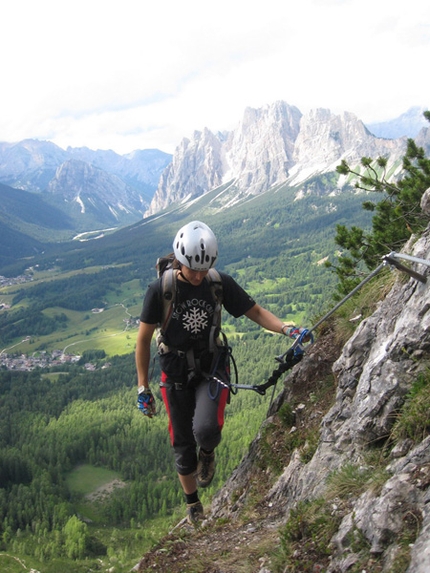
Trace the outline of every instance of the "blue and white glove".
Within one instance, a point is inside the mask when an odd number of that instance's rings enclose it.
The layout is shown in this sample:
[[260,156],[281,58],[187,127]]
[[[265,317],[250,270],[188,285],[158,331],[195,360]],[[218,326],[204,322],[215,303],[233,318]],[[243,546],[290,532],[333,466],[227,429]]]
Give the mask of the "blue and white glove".
[[155,399],[150,390],[148,389],[145,390],[142,386],[138,390],[137,406],[140,411],[147,417],[152,418],[156,414],[156,410]]
[[282,331],[286,336],[288,336],[293,339],[297,339],[299,337],[303,335],[303,342],[307,342],[312,339],[311,338],[311,334],[307,337],[306,334],[308,329],[301,327],[292,326],[292,327],[287,328],[283,328]]

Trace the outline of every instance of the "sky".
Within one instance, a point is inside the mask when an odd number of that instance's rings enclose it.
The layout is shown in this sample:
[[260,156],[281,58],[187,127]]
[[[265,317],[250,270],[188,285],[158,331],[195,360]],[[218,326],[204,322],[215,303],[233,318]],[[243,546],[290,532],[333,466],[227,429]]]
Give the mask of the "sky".
[[306,113],[312,109],[327,108],[334,113],[351,112],[367,124],[396,118],[413,106],[430,107],[430,8],[427,0],[221,0],[214,2],[197,0],[14,0],[2,6],[0,117],[0,141],[16,142],[29,138],[52,141],[63,148],[84,146],[93,149],[111,149],[122,155],[137,149],[158,149],[172,154],[184,137],[191,138],[194,131],[208,128],[214,132],[235,129],[247,107],[260,108],[282,100]]

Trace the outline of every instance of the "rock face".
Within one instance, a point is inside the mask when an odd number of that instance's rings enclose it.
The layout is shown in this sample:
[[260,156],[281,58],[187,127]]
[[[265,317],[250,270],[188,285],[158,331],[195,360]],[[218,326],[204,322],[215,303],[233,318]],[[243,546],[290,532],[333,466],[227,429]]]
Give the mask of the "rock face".
[[[274,517],[285,523],[290,512],[299,502],[327,496],[329,475],[349,465],[366,468],[366,453],[386,443],[394,422],[413,383],[422,375],[427,376],[430,362],[430,282],[423,283],[399,273],[393,287],[371,316],[362,321],[332,366],[336,387],[335,401],[322,419],[318,444],[312,457],[306,464],[298,450],[294,451],[281,475],[275,480],[261,504],[273,508]],[[392,450],[385,464],[386,477],[379,488],[369,488],[354,496],[353,491],[336,532],[332,537],[330,562],[324,570],[328,573],[343,572],[359,561],[359,550],[351,546],[351,539],[358,534],[368,548],[370,554],[378,557],[379,571],[392,571],[392,565],[400,549],[400,537],[408,526],[413,530],[414,539],[408,573],[428,573],[430,567],[430,436],[424,435],[420,443],[407,439],[400,442]],[[251,446],[249,453],[225,485],[216,495],[213,502],[213,516],[234,518],[239,507],[245,504],[261,450],[263,430]],[[273,406],[267,424],[277,415],[282,404],[291,400],[294,391],[307,381],[313,380],[315,384],[327,366],[323,349],[316,346],[286,379],[286,388]],[[430,226],[420,239],[405,246],[405,253],[430,262]],[[412,263],[413,269],[428,277],[430,269],[423,263]],[[423,211],[429,212],[429,189],[422,200]]]
[[172,163],[167,167],[160,180],[159,185],[146,215],[156,213],[172,203],[183,202],[200,196],[208,191],[225,183],[234,182],[233,197],[238,198],[245,189],[247,194],[256,194],[286,180],[289,168],[294,164],[293,159],[294,142],[299,132],[301,113],[297,108],[289,106],[282,101],[270,106],[259,109],[247,108],[237,128],[228,134],[213,134],[210,130],[194,131],[193,140],[184,139],[176,149]]
[[234,131],[230,133],[224,147],[224,181],[234,177],[236,187],[241,191],[245,190],[249,195],[257,194],[287,180],[289,170],[294,164],[293,154],[295,145],[300,129],[301,112],[295,107],[289,106],[284,102],[278,102],[273,105],[259,109],[246,109],[242,120]]
[[389,156],[391,165],[395,163],[404,151],[405,139],[389,140],[377,138],[371,134],[360,120],[352,113],[346,112],[340,115],[335,115],[325,109],[318,109],[309,113],[301,119],[300,131],[294,145],[294,168],[291,170],[289,184],[300,183],[307,177],[317,174],[335,170],[341,159],[345,159],[352,164],[357,163],[364,156],[368,157]]
[[221,153],[222,144],[220,137],[213,134],[207,128],[202,132],[196,131],[192,141],[184,138],[177,149],[172,162],[164,171],[161,176],[157,192],[157,198],[154,203],[157,212],[173,202],[183,202],[201,195],[209,188],[216,187],[221,184],[223,171]]
[[329,172],[333,172],[342,159],[357,164],[362,156],[375,157],[381,155],[389,157],[390,171],[399,162],[405,150],[406,138],[391,140],[378,138],[371,134],[357,117],[347,112],[337,116],[327,109],[316,109],[304,115],[295,107],[281,101],[259,109],[246,108],[242,119],[232,132],[215,135],[206,128],[203,132],[195,131],[192,140],[184,139],[176,150],[172,161],[163,174],[146,215],[151,215],[165,208],[172,203],[183,202],[200,196],[219,186],[228,186],[224,205],[232,204],[244,198],[262,193],[279,184],[299,185],[308,179]]
[[47,193],[51,194],[60,201],[75,205],[75,209],[83,214],[92,210],[97,214],[98,219],[102,220],[103,213],[107,223],[120,221],[127,214],[134,216],[136,212],[143,212],[146,204],[144,196],[135,189],[127,185],[119,178],[80,160],[67,160],[58,167],[54,176],[48,184]]

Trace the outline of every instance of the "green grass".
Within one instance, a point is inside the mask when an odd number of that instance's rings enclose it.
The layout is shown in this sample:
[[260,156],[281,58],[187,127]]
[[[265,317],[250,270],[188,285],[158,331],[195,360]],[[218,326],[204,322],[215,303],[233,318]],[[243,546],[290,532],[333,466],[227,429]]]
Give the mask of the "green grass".
[[[372,491],[377,493],[390,476],[386,471],[383,462],[383,458],[380,458],[379,464],[359,465],[348,463],[329,475],[327,481],[327,489],[326,496],[328,500],[337,498],[345,500],[351,497],[356,498],[365,491]],[[372,461],[376,461],[375,456]]]
[[394,424],[391,434],[391,441],[395,443],[408,438],[418,443],[426,438],[430,432],[430,370],[427,368],[425,372],[420,373],[417,379],[412,386],[410,391],[406,397],[405,403]]
[[21,560],[17,557],[11,555],[6,552],[0,552],[0,571],[3,573],[20,573],[24,572],[28,570],[26,563],[28,563],[28,559]]
[[49,380],[53,383],[57,382],[59,377],[63,374],[65,374],[65,372],[48,372],[42,374],[42,378],[45,379]]
[[67,485],[71,492],[86,495],[116,479],[120,479],[120,476],[117,472],[102,468],[92,466],[88,464],[79,466],[70,472],[66,479]]
[[312,571],[314,563],[326,563],[330,552],[330,540],[338,528],[341,518],[331,514],[330,507],[325,499],[316,499],[311,501],[301,501],[291,511],[287,523],[280,531],[280,550],[274,556],[274,572],[279,573],[286,571],[293,573],[301,573],[305,571]]
[[138,317],[141,309],[141,303],[130,307],[116,303],[100,313],[74,311],[57,307],[47,309],[43,312],[48,316],[63,313],[69,318],[66,329],[57,331],[45,336],[33,337],[26,341],[17,340],[7,345],[11,347],[19,343],[13,351],[27,354],[31,354],[42,348],[46,350],[65,349],[67,353],[76,354],[82,354],[85,350],[104,349],[108,356],[125,354],[133,352],[137,334],[137,322],[127,325],[125,321],[133,317]]
[[106,486],[114,480],[120,480],[121,476],[117,472],[99,467],[95,467],[88,464],[84,464],[76,468],[70,472],[66,479],[66,483],[72,495],[77,496],[78,500],[75,503],[78,514],[96,524],[101,524],[103,519],[100,510],[103,503],[103,494],[92,499],[85,497],[91,494],[96,494],[97,490]]
[[3,287],[0,291],[0,303],[2,303],[7,305],[11,305],[14,297],[14,295],[8,292],[12,287]]
[[[82,354],[85,350],[103,349],[108,356],[127,354],[134,351],[137,329],[137,323],[127,324],[126,320],[139,319],[144,294],[138,278],[120,285],[114,290],[107,294],[103,313],[94,313],[90,310],[82,312],[56,307],[48,308],[43,311],[46,316],[51,317],[55,315],[64,313],[68,319],[67,327],[63,330],[59,330],[48,335],[32,337],[26,341],[22,336],[7,344],[7,348],[11,348],[11,352],[17,352],[29,355],[40,349],[49,350],[64,350],[67,346],[70,353]],[[16,292],[23,289],[30,288],[39,282],[62,279],[84,273],[90,274],[100,272],[104,267],[98,266],[75,271],[59,272],[57,268],[50,271],[34,272],[34,281],[19,285],[0,288],[0,302],[11,305]],[[20,306],[25,306],[28,301],[21,301]]]

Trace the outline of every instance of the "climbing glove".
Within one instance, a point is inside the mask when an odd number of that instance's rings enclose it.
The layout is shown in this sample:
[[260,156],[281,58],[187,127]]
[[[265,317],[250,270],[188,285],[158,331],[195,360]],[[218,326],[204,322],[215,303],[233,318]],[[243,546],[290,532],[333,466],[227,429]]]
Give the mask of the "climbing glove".
[[293,326],[284,330],[283,331],[285,335],[291,337],[289,338],[295,339],[303,335],[303,342],[307,342],[311,339],[310,335],[306,337],[307,329],[305,328]]
[[145,390],[141,387],[138,391],[137,406],[140,411],[147,417],[152,418],[156,414],[156,410],[155,399],[150,390]]

